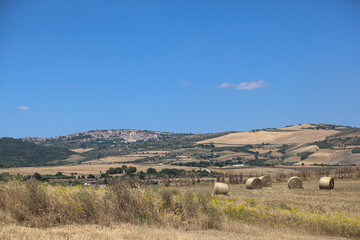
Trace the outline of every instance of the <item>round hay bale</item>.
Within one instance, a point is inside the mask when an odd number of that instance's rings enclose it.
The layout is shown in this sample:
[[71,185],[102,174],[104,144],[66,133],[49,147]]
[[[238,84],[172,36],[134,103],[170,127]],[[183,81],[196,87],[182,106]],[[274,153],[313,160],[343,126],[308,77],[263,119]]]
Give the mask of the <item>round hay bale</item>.
[[262,187],[270,187],[272,186],[272,182],[270,177],[266,175],[264,176],[262,176],[258,179],[260,179],[262,183]]
[[259,178],[255,177],[251,178],[249,178],[246,182],[246,188],[249,189],[257,189],[262,188],[262,182]]
[[291,177],[288,181],[288,185],[289,189],[300,189],[304,188],[302,186],[302,182],[300,178],[296,176]]
[[228,195],[228,184],[219,182],[215,182],[214,184],[213,191],[213,195],[224,194],[224,195]]
[[322,177],[321,179],[320,177],[319,184],[319,188],[323,190],[330,190],[334,188],[334,179],[331,177]]

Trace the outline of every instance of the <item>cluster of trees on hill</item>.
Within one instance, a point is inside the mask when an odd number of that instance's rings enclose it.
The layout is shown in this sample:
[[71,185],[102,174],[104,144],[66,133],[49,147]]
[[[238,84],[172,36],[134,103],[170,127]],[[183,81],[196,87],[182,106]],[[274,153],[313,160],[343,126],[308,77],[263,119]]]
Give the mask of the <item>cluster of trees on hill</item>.
[[299,153],[296,155],[300,156],[300,160],[304,160],[308,158],[308,157],[314,153],[315,152],[303,152]]
[[124,165],[120,168],[121,167],[112,168],[112,167],[107,170],[106,173],[106,174],[110,175],[126,173],[128,175],[132,175],[137,171],[136,167],[131,167],[133,166],[128,167],[125,165]]
[[0,138],[0,168],[19,167],[36,166],[49,165],[50,162],[57,160],[63,160],[75,153],[71,151],[60,147],[46,146],[41,146],[37,144],[23,141],[24,140],[9,138]]
[[196,170],[188,171],[181,169],[165,168],[159,171],[158,171],[154,168],[149,168],[145,171],[147,172],[139,171],[138,173],[136,167],[131,167],[133,166],[128,167],[124,165],[120,168],[109,168],[106,172],[105,174],[101,174],[100,178],[110,178],[115,174],[120,174],[125,173],[124,177],[125,176],[132,177],[136,176],[140,179],[145,179],[146,176],[151,176],[157,178],[161,178],[165,176],[169,176],[170,178],[175,177],[185,177],[190,174],[192,174],[200,177],[204,177],[215,176],[215,173],[210,173],[206,171],[200,171],[202,170],[194,171]]
[[359,146],[360,144],[360,137],[356,136],[354,137],[345,137],[331,138],[327,138],[324,140],[315,142],[314,144],[318,146],[322,149],[331,149],[336,146]]

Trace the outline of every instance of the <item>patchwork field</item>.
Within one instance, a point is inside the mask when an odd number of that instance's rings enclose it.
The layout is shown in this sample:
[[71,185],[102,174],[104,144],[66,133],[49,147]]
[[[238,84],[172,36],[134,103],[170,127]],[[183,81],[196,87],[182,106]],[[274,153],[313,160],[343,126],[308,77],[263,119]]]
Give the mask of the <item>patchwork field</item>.
[[[81,135],[55,140],[33,141],[37,144],[14,139],[5,139],[1,162],[5,168],[0,168],[0,239],[194,239],[343,239],[347,238],[360,239],[360,167],[360,146],[359,129],[325,124],[305,124],[276,129],[255,130],[248,132],[232,132],[209,134],[161,134],[157,140],[124,143],[115,139],[94,139],[105,132],[97,131],[93,141],[85,142]],[[269,188],[247,190],[244,183],[248,178],[269,175],[274,184]],[[214,181],[224,181],[230,184],[228,195],[215,196],[211,195]],[[320,176],[335,176],[335,189],[320,191],[318,183]],[[301,177],[304,189],[288,189],[287,180],[293,176]],[[95,180],[98,185],[85,187],[86,180]],[[143,131],[145,138],[154,133]],[[46,152],[43,159],[37,157]],[[27,146],[31,150],[23,151]]]
[[222,144],[234,145],[241,144],[260,144],[264,143],[269,144],[299,144],[316,141],[323,140],[328,136],[338,133],[338,131],[334,130],[323,130],[303,129],[298,130],[284,131],[274,132],[276,131],[263,131],[265,130],[250,132],[242,132],[234,133],[219,137],[198,142],[200,144],[209,144],[207,143]]

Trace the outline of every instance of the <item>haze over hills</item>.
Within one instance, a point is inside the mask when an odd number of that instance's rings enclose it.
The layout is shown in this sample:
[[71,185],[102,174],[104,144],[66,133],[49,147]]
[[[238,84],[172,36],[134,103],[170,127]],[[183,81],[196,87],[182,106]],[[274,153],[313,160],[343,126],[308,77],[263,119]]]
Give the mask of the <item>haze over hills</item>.
[[[360,128],[323,124],[301,124],[279,128],[270,128],[245,132],[228,132],[201,134],[176,133],[121,129],[96,130],[49,138],[33,138],[27,137],[20,140],[2,139],[0,151],[0,160],[2,167],[74,164],[128,162],[138,163],[167,164],[185,166],[208,166],[219,165],[223,167],[235,165],[240,163],[258,166],[293,165],[360,165]],[[19,150],[22,144],[33,151],[31,157],[25,152]],[[149,155],[138,155],[138,153],[152,151],[157,152]]]

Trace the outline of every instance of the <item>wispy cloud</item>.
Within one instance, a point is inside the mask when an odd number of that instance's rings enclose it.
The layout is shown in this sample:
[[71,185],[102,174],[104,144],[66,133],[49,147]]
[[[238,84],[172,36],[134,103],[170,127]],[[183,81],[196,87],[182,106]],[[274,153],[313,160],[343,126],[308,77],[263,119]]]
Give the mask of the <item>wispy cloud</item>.
[[269,86],[269,84],[264,80],[254,80],[252,81],[248,81],[242,82],[238,84],[224,83],[218,86],[218,88],[228,88],[228,87],[237,89],[238,90],[251,90],[259,88],[261,88]]
[[31,109],[27,106],[19,106],[18,109],[28,111],[26,110],[30,110]]
[[182,86],[186,86],[185,87],[190,85],[191,84],[187,81],[183,80],[181,82]]

